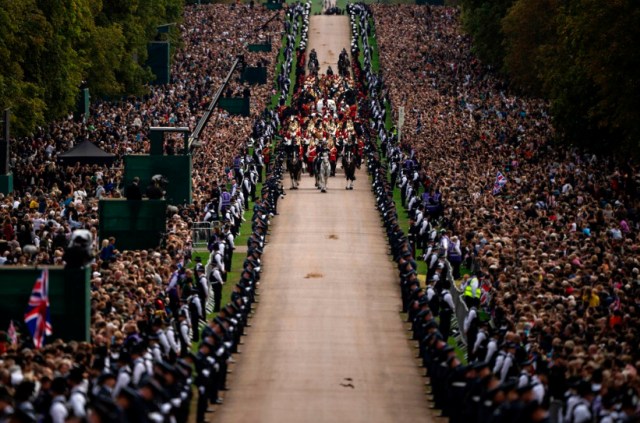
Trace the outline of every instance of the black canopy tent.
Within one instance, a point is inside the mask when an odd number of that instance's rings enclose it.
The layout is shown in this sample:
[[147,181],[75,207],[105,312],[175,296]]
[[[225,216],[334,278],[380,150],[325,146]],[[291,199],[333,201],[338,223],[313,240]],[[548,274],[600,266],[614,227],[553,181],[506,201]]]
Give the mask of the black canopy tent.
[[116,158],[115,154],[105,152],[88,140],[84,140],[74,148],[62,154],[58,155],[58,164],[72,166],[79,162],[82,164],[88,164],[92,165],[94,164],[112,166]]

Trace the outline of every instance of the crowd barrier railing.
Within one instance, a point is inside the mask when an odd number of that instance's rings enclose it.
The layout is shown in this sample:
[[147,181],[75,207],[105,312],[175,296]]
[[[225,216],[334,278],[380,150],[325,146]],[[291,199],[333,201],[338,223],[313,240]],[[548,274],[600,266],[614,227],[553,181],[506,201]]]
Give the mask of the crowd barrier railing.
[[456,339],[460,344],[467,345],[466,336],[463,329],[464,322],[468,314],[468,308],[463,299],[463,292],[458,289],[453,278],[453,274],[451,265],[448,260],[445,260],[446,274],[446,280],[449,282],[450,290],[455,308],[454,315],[455,322],[452,322],[452,327],[459,327],[456,336],[455,334]]
[[195,222],[192,229],[193,234],[192,237],[192,247],[194,250],[199,249],[206,249],[208,246],[208,241],[212,233],[214,226],[212,222],[203,221],[199,222]]

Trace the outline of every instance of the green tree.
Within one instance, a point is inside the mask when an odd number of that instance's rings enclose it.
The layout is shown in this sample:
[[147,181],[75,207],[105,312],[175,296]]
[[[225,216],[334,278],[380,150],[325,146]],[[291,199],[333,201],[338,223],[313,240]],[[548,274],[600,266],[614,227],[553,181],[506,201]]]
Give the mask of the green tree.
[[544,89],[541,77],[547,65],[543,59],[545,48],[556,45],[558,39],[557,34],[557,0],[519,0],[510,10],[502,22],[502,30],[504,37],[503,43],[505,50],[504,65],[514,86],[536,95],[544,95]]
[[640,138],[640,110],[636,105],[636,100],[640,95],[640,27],[640,3],[636,0],[500,0],[491,2],[483,0],[462,0],[464,27],[473,40],[473,49],[483,61],[508,74],[512,85],[530,94],[551,99],[551,112],[560,142],[602,150],[623,149],[636,151]]
[[465,30],[471,35],[473,42],[473,50],[482,61],[500,70],[504,68],[505,49],[503,44],[504,40],[504,35],[502,31],[502,20],[516,0],[496,0],[492,1],[476,0],[462,0],[462,20]]
[[24,53],[27,48],[34,50],[42,50],[44,45],[44,36],[38,32],[32,33],[29,29],[37,29],[46,25],[46,20],[37,8],[33,0],[26,0],[19,2],[8,0],[0,0],[0,57],[4,58],[0,62],[0,109],[11,108],[14,115],[21,118],[12,120],[12,128],[19,133],[27,132],[36,126],[43,123],[46,106],[43,99],[44,93],[42,88],[36,84],[24,80],[23,66],[25,59]]
[[598,129],[609,132],[609,144],[615,143],[627,148],[633,148],[636,152],[640,141],[640,110],[636,104],[640,94],[640,6],[639,2],[632,0],[573,0],[562,10],[565,14],[565,24],[563,44],[567,50],[571,52],[577,67],[583,69],[589,80],[593,82],[593,101],[586,113],[589,120],[597,122]]
[[[137,95],[144,93],[144,85],[154,77],[145,66],[146,46],[157,34],[156,27],[161,24],[180,21],[184,0],[109,0],[105,2],[98,0],[0,0],[0,54],[3,59],[0,63],[0,108],[11,108],[14,116],[12,128],[15,134],[27,134],[37,126],[67,114],[74,108],[81,83],[86,82],[94,97],[132,94]],[[174,29],[171,41],[179,41],[179,32]]]

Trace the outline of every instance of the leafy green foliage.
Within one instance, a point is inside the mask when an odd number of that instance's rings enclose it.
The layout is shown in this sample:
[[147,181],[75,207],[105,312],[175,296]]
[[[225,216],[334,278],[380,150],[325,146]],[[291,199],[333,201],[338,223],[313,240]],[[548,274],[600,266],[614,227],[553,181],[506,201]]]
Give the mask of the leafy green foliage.
[[620,149],[636,152],[640,138],[640,111],[635,103],[640,93],[640,51],[637,47],[640,43],[640,2],[629,0],[503,0],[497,2],[480,0],[462,0],[464,26],[473,39],[474,50],[482,60],[507,73],[513,86],[525,92],[550,98],[552,105],[551,109],[559,141],[596,150]]
[[[11,130],[18,135],[27,134],[39,125],[68,114],[74,108],[81,83],[85,82],[94,97],[144,93],[144,85],[154,77],[145,66],[147,44],[157,36],[156,26],[181,20],[183,0],[38,0],[0,0],[0,55],[4,58],[0,63],[0,109],[11,108],[14,117]],[[172,41],[178,39],[177,31],[173,30]]]
[[486,63],[499,69],[504,65],[505,50],[503,45],[504,37],[502,30],[502,19],[506,16],[509,9],[515,2],[515,0],[494,0],[490,1],[474,0],[461,0],[463,11],[462,18],[465,30],[473,37],[473,48],[475,53]]

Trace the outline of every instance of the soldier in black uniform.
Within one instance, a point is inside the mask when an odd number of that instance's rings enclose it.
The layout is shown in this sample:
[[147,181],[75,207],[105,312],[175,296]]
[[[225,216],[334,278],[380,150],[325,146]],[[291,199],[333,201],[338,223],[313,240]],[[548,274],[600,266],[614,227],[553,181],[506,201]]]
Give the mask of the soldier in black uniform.
[[452,346],[447,345],[445,341],[440,341],[445,344],[439,350],[433,362],[429,373],[431,382],[434,404],[429,408],[442,410],[446,403],[447,398],[446,393],[446,378],[448,371],[448,362],[449,358],[455,356],[455,350]]
[[481,403],[481,399],[486,392],[486,386],[489,380],[492,376],[489,366],[484,362],[476,362],[471,365],[473,372],[468,372],[466,376],[466,382],[467,384],[465,388],[464,401],[465,406],[462,418],[465,421],[476,421],[479,419]]
[[123,409],[127,422],[144,423],[149,423],[149,418],[140,395],[137,391],[129,387],[124,387],[118,394],[117,399],[117,404]]
[[449,417],[449,423],[462,423],[463,408],[460,404],[460,399],[464,398],[467,381],[467,373],[474,373],[473,366],[462,366],[460,359],[456,356],[448,358],[448,369],[446,385],[446,390],[447,400],[441,413],[437,417]]
[[196,423],[206,423],[209,421],[205,419],[205,414],[207,410],[208,391],[211,387],[211,376],[213,369],[210,360],[210,355],[213,349],[213,346],[206,337],[200,344],[195,362],[196,374],[195,384],[198,390],[198,396],[196,416]]
[[498,378],[494,376],[489,376],[484,383],[484,392],[480,402],[480,410],[477,419],[477,423],[489,423],[493,418],[495,412],[500,405],[505,399],[503,387]]
[[504,400],[495,411],[489,423],[513,423],[518,421],[517,419],[522,408],[519,400],[519,396],[517,390],[517,379],[511,378],[502,383],[502,389],[504,393]]

